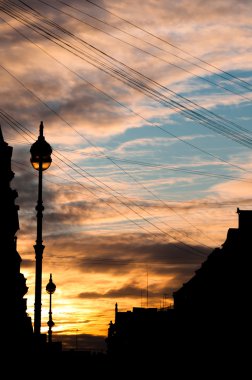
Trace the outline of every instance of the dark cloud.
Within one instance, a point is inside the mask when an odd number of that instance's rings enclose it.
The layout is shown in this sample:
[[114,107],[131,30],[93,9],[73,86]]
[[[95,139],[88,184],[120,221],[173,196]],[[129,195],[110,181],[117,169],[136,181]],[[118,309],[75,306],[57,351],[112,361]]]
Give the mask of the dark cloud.
[[35,262],[35,260],[26,259],[22,259],[22,268],[34,268]]
[[[154,277],[163,278],[159,282],[158,288],[150,287],[150,295],[154,297],[168,292],[171,297],[173,291],[181,286],[184,282],[188,280],[206,259],[207,254],[212,252],[204,247],[191,247],[193,250],[185,250],[184,246],[179,247],[170,243],[147,243],[144,235],[138,238],[121,234],[113,237],[103,237],[91,238],[87,236],[69,245],[69,248],[62,242],[62,251],[64,245],[66,251],[71,248],[72,251],[76,252],[76,255],[71,257],[71,265],[84,273],[110,273],[114,276],[129,275],[132,273],[137,273],[143,275],[149,273],[150,278]],[[139,298],[142,290],[135,284],[129,282],[119,289],[111,289],[105,292],[81,292],[80,297],[89,299],[125,297]],[[200,249],[203,255],[198,254]]]
[[80,299],[81,298],[108,298],[120,298],[127,297],[134,298],[139,298],[141,294],[141,289],[133,285],[128,285],[118,289],[114,289],[107,292],[103,294],[93,293],[83,292],[79,294]]
[[[173,292],[182,286],[184,282],[191,278],[195,271],[200,266],[184,265],[179,266],[175,267],[166,267],[161,274],[163,275],[163,281],[160,281],[160,284],[150,284],[148,291],[148,296],[150,299],[159,298],[164,294],[172,299],[173,295]],[[80,298],[87,299],[96,299],[103,298],[105,299],[110,298],[116,300],[122,298],[127,298],[138,299],[141,297],[145,297],[145,293],[147,290],[132,283],[127,283],[123,287],[112,289],[102,293],[94,292],[81,292],[79,295]],[[151,265],[148,271],[150,279],[153,273],[153,269]],[[171,281],[166,279],[170,276],[174,279]],[[147,275],[147,269],[146,271],[146,277]],[[154,274],[160,274],[160,272]]]
[[56,334],[54,334],[54,341],[57,341],[62,342],[62,346],[64,351],[71,350],[99,352],[105,352],[106,350],[106,345],[105,340],[106,336],[101,336],[89,334],[82,334],[78,333],[78,331],[76,328],[76,334],[74,335],[71,330],[71,335],[61,334],[60,332]]
[[[104,293],[90,292],[83,292],[79,294],[79,298],[86,299],[109,298],[114,299],[127,298],[138,299],[145,295],[146,289],[141,288],[133,284],[129,284],[117,289],[111,289],[108,291]],[[160,295],[165,293],[170,295],[171,297],[173,289],[172,288],[168,288],[164,286],[164,288],[150,286],[148,290],[148,296],[151,298],[158,297],[159,299]]]
[[110,265],[124,265],[129,266],[133,264],[140,265],[138,264],[148,265],[165,263],[171,265],[184,264],[188,264],[192,265],[197,264],[211,251],[203,247],[185,246],[184,244],[168,243],[162,243],[162,236],[160,236],[160,242],[153,243],[148,241],[145,235],[133,236],[125,234],[122,234],[111,237],[100,238],[97,247],[95,239],[88,239],[88,241],[83,240],[83,247],[86,252],[92,252],[92,257],[86,255],[80,259],[79,265],[83,266],[88,265],[96,265],[103,261],[105,266],[107,266],[106,260],[112,264]]
[[[147,235],[143,234],[119,234],[112,236],[100,236],[97,232],[97,236],[92,236],[85,234],[80,235],[68,233],[64,235],[62,231],[62,235],[55,235],[47,239],[47,246],[49,251],[53,240],[53,244],[57,249],[56,257],[68,258],[72,257],[72,266],[76,267],[84,272],[92,271],[99,272],[108,272],[121,273],[138,268],[148,268],[153,273],[162,275],[166,273],[168,274],[173,273],[180,268],[190,268],[195,267],[203,261],[212,250],[202,246],[193,246],[176,243],[163,243],[163,236],[160,236],[160,241],[150,242]],[[68,255],[68,252],[75,252],[75,255]]]

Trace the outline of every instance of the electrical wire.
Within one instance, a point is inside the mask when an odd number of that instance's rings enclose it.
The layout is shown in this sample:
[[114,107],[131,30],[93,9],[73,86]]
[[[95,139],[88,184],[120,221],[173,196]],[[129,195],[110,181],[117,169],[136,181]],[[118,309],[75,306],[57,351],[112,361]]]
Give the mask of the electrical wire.
[[[56,24],[56,28],[84,44],[90,50],[94,51],[96,55],[101,53],[103,61],[97,58],[93,62],[94,56],[89,56],[78,48],[66,42],[58,35],[35,25],[30,23],[30,19],[24,21],[24,17],[21,17],[22,21],[34,30],[40,33],[46,33],[44,36],[48,38],[58,45],[78,56],[107,74],[118,79],[124,83],[148,96],[161,104],[172,108],[183,113],[186,117],[192,120],[196,120],[201,124],[245,146],[250,147],[251,145],[250,131],[243,128],[230,121],[226,121],[225,119],[202,107],[183,96],[176,93],[170,89],[161,85],[135,70],[126,65],[97,48],[83,40]],[[161,91],[166,90],[175,97],[168,99]],[[55,26],[55,23],[45,20],[46,23]],[[109,64],[109,60],[112,60],[114,67]],[[240,128],[246,135],[239,133]],[[39,19],[44,18],[39,13]],[[122,65],[123,69],[118,66]],[[154,89],[157,85],[158,89]],[[198,111],[200,109],[203,114]],[[125,72],[125,69],[130,70]],[[176,98],[178,96],[179,102]],[[13,8],[11,13],[13,14]]]

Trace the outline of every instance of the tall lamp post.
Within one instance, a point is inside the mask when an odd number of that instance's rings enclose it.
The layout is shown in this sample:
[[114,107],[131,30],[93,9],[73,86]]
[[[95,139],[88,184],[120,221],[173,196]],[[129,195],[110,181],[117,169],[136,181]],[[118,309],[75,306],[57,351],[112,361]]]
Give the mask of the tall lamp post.
[[51,158],[52,150],[51,146],[46,142],[43,133],[43,121],[40,124],[40,133],[36,142],[32,145],[30,149],[31,157],[30,161],[34,169],[38,170],[39,174],[38,189],[38,197],[36,209],[37,213],[37,233],[36,244],[34,245],[36,265],[35,278],[35,293],[34,316],[34,334],[36,338],[40,338],[41,324],[41,300],[42,278],[42,263],[44,247],[42,237],[42,227],[43,209],[44,211],[42,196],[42,172],[47,169],[48,169],[51,164],[52,160]]
[[52,274],[50,274],[50,278],[48,283],[46,287],[46,290],[49,295],[50,295],[49,304],[49,319],[47,323],[47,324],[49,328],[48,333],[48,343],[51,344],[52,342],[52,328],[54,325],[54,323],[52,317],[52,295],[55,291],[56,289],[56,285],[53,283],[52,278]]

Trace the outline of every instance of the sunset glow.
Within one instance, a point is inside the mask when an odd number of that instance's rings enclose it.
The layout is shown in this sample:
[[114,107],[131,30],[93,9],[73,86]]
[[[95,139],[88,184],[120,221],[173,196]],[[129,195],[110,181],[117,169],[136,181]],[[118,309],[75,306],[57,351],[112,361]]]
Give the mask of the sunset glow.
[[174,291],[190,278],[212,250],[224,243],[228,228],[237,226],[237,209],[252,209],[252,156],[251,147],[252,95],[252,7],[250,1],[220,0],[205,2],[195,0],[143,2],[129,0],[59,1],[19,0],[8,1],[0,0],[0,45],[1,51],[0,74],[0,121],[5,141],[13,148],[12,169],[16,175],[10,186],[19,193],[15,203],[20,206],[17,248],[22,260],[21,272],[25,275],[29,289],[27,296],[28,314],[33,318],[34,309],[36,216],[38,174],[30,165],[30,147],[38,137],[40,121],[44,122],[44,136],[53,149],[52,164],[43,175],[43,243],[45,247],[43,259],[42,332],[48,332],[49,295],[44,291],[51,272],[57,289],[52,297],[53,337],[73,335],[73,345],[79,344],[77,335],[87,334],[106,338],[109,321],[114,320],[115,302],[122,311],[131,310],[134,306],[151,307],[167,307],[172,305]]

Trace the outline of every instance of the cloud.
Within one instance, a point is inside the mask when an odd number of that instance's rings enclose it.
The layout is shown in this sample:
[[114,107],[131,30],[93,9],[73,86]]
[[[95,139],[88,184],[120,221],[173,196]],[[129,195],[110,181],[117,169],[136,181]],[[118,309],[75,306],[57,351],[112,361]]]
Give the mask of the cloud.
[[[52,49],[49,43],[40,35],[32,34],[32,39],[66,65],[69,69],[61,65],[55,60],[30,42],[26,40],[14,30],[2,23],[1,27],[8,31],[8,55],[4,55],[4,63],[16,77],[24,83],[26,90],[12,78],[2,88],[3,107],[27,123],[30,114],[35,114],[39,108],[40,119],[47,119],[51,130],[57,130],[59,124],[64,128],[66,135],[69,127],[37,99],[30,94],[29,89],[64,119],[81,132],[84,123],[87,132],[96,137],[101,133],[106,136],[111,134],[120,133],[131,127],[137,127],[143,122],[134,116],[131,122],[125,117],[129,112],[103,93],[106,93],[128,106],[130,102],[138,107],[143,100],[143,96],[127,87],[123,90],[122,84],[111,77],[75,58],[67,51],[61,52],[59,47]],[[163,34],[162,24],[166,26],[165,33],[169,42],[177,38],[173,28],[179,24],[180,44],[185,37],[190,40],[197,37],[199,46],[205,46],[204,38],[210,39],[210,35],[204,35],[199,39],[200,34],[195,29],[195,22],[200,23],[201,31],[210,30],[215,26],[213,22],[218,22],[218,39],[212,41],[212,50],[222,51],[225,45],[225,64],[229,64],[230,60],[226,59],[227,51],[230,41],[239,43],[238,34],[233,39],[233,22],[234,10],[224,4],[216,6],[195,2],[189,5],[186,0],[177,5],[168,5],[163,1],[155,11],[156,17],[152,17],[153,26]],[[50,7],[35,3],[43,15],[58,23],[79,37],[87,40],[84,24],[63,13],[55,11]],[[139,60],[133,49],[122,48],[123,57],[117,58],[130,63],[132,67],[141,70],[146,68],[152,68],[153,57],[146,55],[143,60]],[[176,75],[167,75],[167,63],[154,59],[159,67],[155,72],[166,85],[177,80],[184,80],[188,73],[176,69]],[[247,3],[242,3],[235,14],[236,25],[246,25],[249,19],[246,10]],[[111,50],[109,54],[117,56],[120,51],[118,40],[114,40],[105,35],[104,41]],[[122,4],[117,6],[107,3],[107,7],[123,13],[124,19],[132,20],[132,13]],[[128,24],[100,10],[99,17],[104,20],[108,19],[111,25]],[[84,6],[77,1],[75,6],[91,14],[96,15],[97,8],[88,3]],[[159,107],[148,111],[148,118],[156,117],[164,111],[168,116],[170,111]],[[153,14],[152,1],[141,6],[141,13],[146,8],[146,16]],[[143,32],[142,38],[157,46],[160,41]],[[94,38],[96,43],[100,43],[100,32],[94,29],[88,36]],[[14,96],[19,98],[18,105],[14,103],[10,104],[9,92],[10,87]],[[163,43],[163,48],[180,57],[181,52],[168,47]],[[138,17],[136,12],[133,17],[136,24],[142,25],[143,19]],[[18,30],[29,36],[25,27],[20,25],[14,25]],[[216,99],[216,93],[212,99],[213,105],[217,102],[223,101],[223,97]],[[237,59],[232,53],[236,47],[231,46],[232,62]],[[76,15],[80,18],[80,14],[72,9],[71,14]],[[246,29],[240,28],[239,33],[243,32],[245,39]],[[76,41],[68,37],[71,44],[76,44]],[[239,64],[250,61],[244,58]],[[57,4],[65,10],[70,8]],[[145,43],[145,48],[150,50],[150,46]],[[223,29],[223,39],[219,34]],[[134,8],[138,9],[139,5],[134,4]],[[178,63],[183,67],[186,62]],[[54,135],[59,140],[60,134]],[[161,51],[156,50],[157,57]],[[104,25],[100,23],[101,28],[105,29]],[[189,54],[186,59],[192,60]],[[5,71],[4,80],[8,77]],[[95,87],[88,85],[90,81]],[[137,40],[133,39],[134,43],[138,44]],[[135,35],[137,31],[132,28]],[[83,66],[82,72],[78,70]],[[225,13],[220,13],[225,8]],[[229,21],[231,25],[229,30]]]
[[102,352],[106,352],[106,348],[105,337],[107,336],[100,336],[89,334],[83,334],[79,333],[77,328],[76,333],[76,335],[71,334],[69,335],[58,333],[55,337],[55,341],[61,342],[62,343],[62,347],[64,351],[75,350],[81,351]]
[[[150,304],[157,306],[164,293],[172,300],[172,292],[190,278],[214,247],[220,246],[225,240],[228,227],[237,227],[236,207],[248,208],[251,203],[250,169],[251,155],[247,149],[203,126],[197,119],[190,120],[175,109],[176,101],[186,108],[189,104],[186,98],[195,103],[194,112],[205,112],[200,106],[242,127],[249,129],[250,113],[248,88],[251,78],[251,1],[203,2],[199,0],[172,2],[148,0],[144,2],[103,1],[95,2],[115,15],[89,3],[76,0],[66,6],[59,2],[53,4],[60,12],[40,2],[28,1],[48,22],[53,21],[67,30],[67,34],[50,26],[50,32],[55,33],[66,43],[63,48],[0,11],[0,16],[10,24],[0,21],[2,60],[0,69],[1,123],[5,139],[13,148],[12,170],[16,173],[10,187],[18,191],[19,218],[20,226],[17,244],[29,290],[27,297],[29,312],[34,312],[34,243],[36,239],[36,213],[38,177],[30,164],[30,146],[37,139],[40,120],[44,121],[46,139],[53,147],[52,166],[43,174],[43,243],[45,247],[43,259],[43,290],[51,272],[57,285],[54,300],[56,328],[63,334],[75,334],[76,329],[91,333],[83,338],[93,340],[92,334],[105,335],[108,322],[113,314],[114,301],[118,298],[122,309],[130,309],[141,302],[141,290],[146,288],[146,276],[148,271]],[[43,326],[46,330],[48,296],[43,294]],[[151,87],[154,92],[143,93],[143,84]],[[153,166],[138,165],[137,161],[153,164]],[[24,16],[33,17],[26,8]],[[74,348],[75,336],[69,344]],[[197,176],[196,170],[206,172]],[[112,68],[109,75],[103,72]],[[238,181],[241,177],[249,182]],[[170,132],[179,138],[171,137]]]
[[81,298],[90,298],[88,299],[97,298],[113,298],[129,297],[134,298],[134,296],[138,299],[141,291],[142,290],[137,287],[130,285],[128,285],[124,287],[119,289],[113,289],[103,294],[84,292],[80,293],[79,296]]

